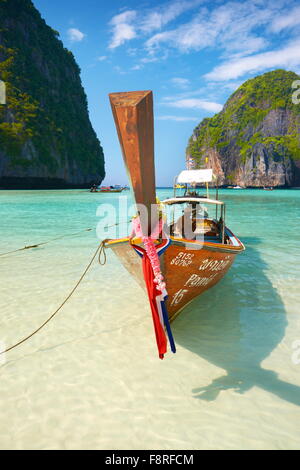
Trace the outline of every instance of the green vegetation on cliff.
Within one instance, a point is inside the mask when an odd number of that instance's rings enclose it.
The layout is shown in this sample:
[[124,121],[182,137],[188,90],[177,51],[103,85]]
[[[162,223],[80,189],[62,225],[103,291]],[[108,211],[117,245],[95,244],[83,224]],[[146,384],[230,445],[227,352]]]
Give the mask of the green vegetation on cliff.
[[46,24],[30,0],[0,0],[0,79],[5,82],[7,94],[7,106],[0,106],[0,160],[0,178],[9,176],[59,178],[68,185],[83,185],[93,181],[101,181],[104,176],[104,162],[103,151],[89,120],[86,96],[82,87],[80,77],[80,70],[71,52],[64,48],[56,32]]
[[[289,72],[282,70],[275,70],[247,81],[234,92],[228,100],[222,111],[211,118],[204,119],[195,129],[187,148],[187,154],[194,158],[197,166],[201,164],[207,149],[213,149],[218,152],[225,168],[236,171],[239,163],[243,166],[253,154],[253,149],[259,144],[264,148],[272,160],[289,159],[296,161],[300,159],[299,131],[300,127],[300,104],[294,104],[292,100],[293,89],[292,84],[295,80],[299,80],[299,76],[293,72]],[[235,155],[235,165],[230,165],[230,153]],[[229,181],[232,176],[227,172],[226,176]]]

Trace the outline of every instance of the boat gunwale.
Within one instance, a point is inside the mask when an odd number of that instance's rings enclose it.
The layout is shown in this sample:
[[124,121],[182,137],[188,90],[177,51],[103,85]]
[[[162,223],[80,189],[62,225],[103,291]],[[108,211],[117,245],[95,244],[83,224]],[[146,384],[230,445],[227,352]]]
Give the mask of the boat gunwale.
[[[177,238],[170,236],[172,244],[177,245],[188,245],[197,246],[197,245],[212,251],[226,252],[235,253],[239,253],[244,251],[245,247],[243,243],[226,227],[226,232],[238,242],[238,245],[217,244],[213,242],[203,241],[199,242],[198,240],[190,240],[182,238]],[[105,247],[110,248],[114,245],[121,244],[130,243],[130,237],[124,237],[119,239],[107,239],[105,242]]]

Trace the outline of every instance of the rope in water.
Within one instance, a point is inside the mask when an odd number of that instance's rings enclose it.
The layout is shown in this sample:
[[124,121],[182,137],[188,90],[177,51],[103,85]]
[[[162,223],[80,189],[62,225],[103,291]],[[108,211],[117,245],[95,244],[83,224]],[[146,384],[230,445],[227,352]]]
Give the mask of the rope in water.
[[100,256],[103,252],[105,256],[105,261],[100,264],[105,264],[106,259],[105,248],[105,244],[106,240],[103,240],[97,248],[90,261],[84,271],[75,285],[68,295],[56,310],[48,317],[46,321],[45,321],[35,330],[29,335],[24,338],[13,345],[2,351],[0,351],[0,355],[6,353],[11,350],[22,344],[31,338],[42,329],[45,325],[49,323],[68,301],[76,290],[84,278],[91,266],[99,251],[99,263],[100,261]]
[[[64,238],[78,235],[85,232],[93,230],[90,228],[81,231],[69,234],[64,235],[48,240],[47,241],[35,244],[26,246],[10,251],[2,253],[0,253],[0,257],[3,256],[15,253],[21,251],[29,249],[36,248],[40,246],[45,245],[54,241],[59,240]],[[119,225],[127,223],[128,225],[131,221],[130,219],[129,221],[125,221],[110,225],[105,226],[104,228],[110,228]]]
[[89,228],[78,232],[70,234],[63,235],[59,237],[54,238],[47,241],[32,245],[25,246],[21,248],[14,250],[2,253],[0,253],[0,256],[2,256],[15,253],[21,251],[33,248],[37,248],[38,247],[52,242],[58,240],[68,237],[75,236],[84,232],[90,231],[93,229]]
[[[4,354],[22,344],[31,338],[50,322],[68,301],[76,290],[84,278],[91,266],[98,253],[98,260],[100,265],[105,265],[106,261],[105,242],[106,244],[107,239],[104,239],[97,248],[90,261],[84,271],[75,285],[68,295],[55,311],[35,330],[32,333],[13,345],[0,352],[0,355]],[[76,235],[85,231],[89,231],[93,229],[85,229],[84,231],[78,232],[74,234],[65,235],[39,244],[26,247],[9,252],[0,254],[1,256],[23,250],[36,247],[50,242],[56,240],[69,236]],[[105,228],[108,228],[119,225],[123,223],[129,223],[132,221],[128,220],[130,221],[122,222],[106,226]]]

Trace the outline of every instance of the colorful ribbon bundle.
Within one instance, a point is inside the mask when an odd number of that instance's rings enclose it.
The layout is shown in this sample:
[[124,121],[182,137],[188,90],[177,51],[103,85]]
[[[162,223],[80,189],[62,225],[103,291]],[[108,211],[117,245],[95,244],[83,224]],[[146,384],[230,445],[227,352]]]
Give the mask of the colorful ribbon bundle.
[[160,266],[159,256],[166,250],[170,243],[170,239],[165,237],[161,243],[155,246],[154,241],[162,231],[163,221],[160,220],[155,230],[148,236],[143,235],[139,218],[133,220],[133,227],[130,239],[135,235],[142,238],[145,248],[132,244],[136,252],[141,256],[142,260],[143,272],[151,309],[159,356],[162,360],[167,350],[167,340],[165,332],[166,329],[172,353],[176,353],[176,349],[168,317],[165,301],[167,297],[166,285],[163,279]]

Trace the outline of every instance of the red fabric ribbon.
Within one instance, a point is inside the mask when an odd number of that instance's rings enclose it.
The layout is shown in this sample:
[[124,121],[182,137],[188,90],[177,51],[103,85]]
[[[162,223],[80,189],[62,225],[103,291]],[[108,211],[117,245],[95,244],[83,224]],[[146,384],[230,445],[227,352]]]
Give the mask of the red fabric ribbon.
[[146,252],[145,251],[143,256],[142,261],[143,272],[150,304],[155,333],[158,350],[160,359],[164,359],[164,355],[167,351],[167,340],[165,332],[160,320],[157,306],[156,297],[161,294],[157,289],[157,284],[154,283],[154,275],[150,260]]

